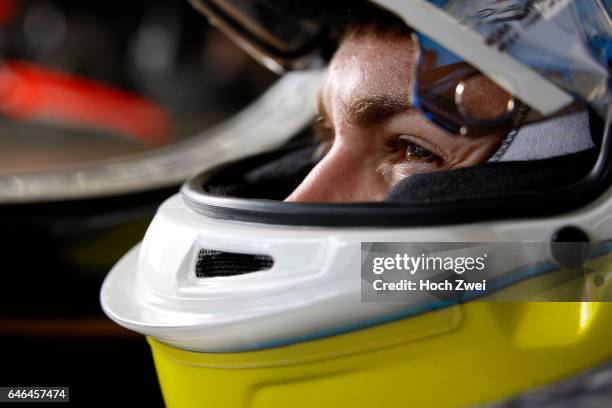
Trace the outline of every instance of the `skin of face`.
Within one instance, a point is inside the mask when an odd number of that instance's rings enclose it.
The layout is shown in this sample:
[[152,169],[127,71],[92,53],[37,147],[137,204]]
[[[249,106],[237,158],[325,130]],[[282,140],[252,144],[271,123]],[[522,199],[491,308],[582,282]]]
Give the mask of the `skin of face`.
[[[498,128],[496,132],[476,130],[464,135],[451,134],[433,124],[410,103],[414,85],[416,66],[420,51],[416,40],[410,34],[382,33],[366,31],[345,36],[331,62],[327,75],[319,92],[318,103],[320,117],[316,120],[324,156],[302,182],[285,201],[294,202],[357,202],[382,201],[396,182],[414,174],[472,166],[486,162],[497,149],[508,130]],[[486,95],[494,99],[498,88],[488,79],[482,77],[470,79],[478,87],[470,109],[477,115],[479,109],[491,109]]]

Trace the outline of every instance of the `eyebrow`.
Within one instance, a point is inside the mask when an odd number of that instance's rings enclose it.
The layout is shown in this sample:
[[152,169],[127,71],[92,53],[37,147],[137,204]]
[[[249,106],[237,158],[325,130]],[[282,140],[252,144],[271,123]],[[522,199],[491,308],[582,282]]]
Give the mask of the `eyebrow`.
[[351,122],[364,127],[368,127],[379,124],[400,113],[405,112],[413,107],[410,98],[405,95],[397,94],[390,94],[388,95],[372,95],[355,98],[345,102],[344,107],[346,115]]
[[[357,125],[364,127],[368,127],[379,124],[400,113],[405,112],[413,108],[410,98],[406,95],[398,94],[385,94],[381,95],[370,95],[361,97],[357,97],[343,102],[343,106],[345,114],[349,121]],[[330,123],[322,98],[320,96],[317,101],[319,113],[324,122]]]

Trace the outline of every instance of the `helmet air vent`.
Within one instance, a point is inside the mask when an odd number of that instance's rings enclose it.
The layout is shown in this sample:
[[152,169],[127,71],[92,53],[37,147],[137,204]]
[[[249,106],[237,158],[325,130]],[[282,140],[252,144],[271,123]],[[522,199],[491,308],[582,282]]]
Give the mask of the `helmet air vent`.
[[268,255],[258,254],[246,254],[236,253],[207,249],[201,249],[198,254],[195,270],[196,278],[202,278],[221,277],[234,276],[271,269],[274,262],[273,258]]

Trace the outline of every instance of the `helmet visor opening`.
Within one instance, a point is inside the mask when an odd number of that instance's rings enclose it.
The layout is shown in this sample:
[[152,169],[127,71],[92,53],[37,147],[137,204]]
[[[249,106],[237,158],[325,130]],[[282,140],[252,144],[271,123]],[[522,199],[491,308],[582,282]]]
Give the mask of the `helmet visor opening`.
[[[611,140],[604,138],[601,149],[595,148],[575,154],[544,160],[487,164],[469,168],[411,176],[389,194],[384,202],[325,203],[289,203],[281,201],[294,188],[317,162],[311,159],[314,147],[294,147],[245,159],[206,171],[189,180],[182,188],[183,199],[194,211],[214,218],[270,224],[290,225],[355,227],[364,226],[407,226],[452,224],[494,219],[507,219],[558,214],[578,208],[590,202],[609,188],[612,174],[609,158]],[[276,166],[281,167],[295,164],[292,172],[282,169],[284,176],[271,170]],[[411,193],[410,197],[403,195],[402,191]]]

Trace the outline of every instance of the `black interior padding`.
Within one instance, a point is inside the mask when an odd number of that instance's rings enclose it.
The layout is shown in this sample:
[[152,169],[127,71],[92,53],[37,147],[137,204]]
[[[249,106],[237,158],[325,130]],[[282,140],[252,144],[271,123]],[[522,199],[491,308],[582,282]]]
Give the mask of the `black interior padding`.
[[281,200],[288,196],[300,183],[306,176],[317,162],[315,145],[302,145],[296,148],[292,147],[246,159],[229,166],[214,176],[205,187],[206,192],[218,195],[242,198],[253,198]]
[[420,174],[405,178],[394,186],[387,197],[386,201],[407,203],[438,202],[446,202],[464,199],[493,197],[516,192],[544,191],[548,189],[555,189],[572,184],[587,175],[595,161],[597,152],[594,148],[586,151],[561,157],[543,160],[519,162],[502,162],[486,164],[468,168],[457,169],[449,171]]

